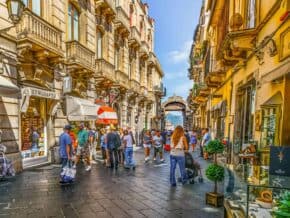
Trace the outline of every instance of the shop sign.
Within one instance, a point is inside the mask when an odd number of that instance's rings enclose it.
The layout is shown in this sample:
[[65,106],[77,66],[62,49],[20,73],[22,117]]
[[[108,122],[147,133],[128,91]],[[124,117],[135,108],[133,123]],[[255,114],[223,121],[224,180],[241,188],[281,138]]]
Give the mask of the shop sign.
[[59,96],[54,92],[49,91],[35,88],[29,87],[27,87],[22,89],[22,95],[25,96],[34,96],[43,98],[54,99],[59,99]]
[[270,149],[270,171],[269,169],[270,175],[282,176],[285,176],[290,177],[290,146],[271,146]]

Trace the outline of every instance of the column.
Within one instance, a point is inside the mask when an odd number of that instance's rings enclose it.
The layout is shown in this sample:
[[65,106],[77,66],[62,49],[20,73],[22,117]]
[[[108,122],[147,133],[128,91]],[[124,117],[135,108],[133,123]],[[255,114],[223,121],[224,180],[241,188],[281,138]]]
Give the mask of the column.
[[121,109],[121,119],[120,124],[122,128],[123,126],[123,128],[128,126],[127,119],[128,102],[128,98],[127,94],[123,94],[125,95],[122,95],[121,100],[122,98]]

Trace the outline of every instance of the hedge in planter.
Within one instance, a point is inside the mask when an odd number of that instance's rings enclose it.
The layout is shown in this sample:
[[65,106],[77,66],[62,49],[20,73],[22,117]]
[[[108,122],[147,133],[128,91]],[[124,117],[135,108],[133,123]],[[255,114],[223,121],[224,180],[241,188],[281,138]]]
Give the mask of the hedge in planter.
[[278,206],[277,210],[276,210],[273,212],[275,216],[275,218],[289,218],[290,216],[290,191],[289,193],[288,191],[283,194],[282,193],[281,199],[278,200]]

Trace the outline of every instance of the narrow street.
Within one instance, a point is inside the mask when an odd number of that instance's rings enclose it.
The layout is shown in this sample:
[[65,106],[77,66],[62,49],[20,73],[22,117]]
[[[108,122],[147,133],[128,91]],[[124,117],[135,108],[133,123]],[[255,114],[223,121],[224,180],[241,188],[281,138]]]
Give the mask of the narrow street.
[[[166,156],[166,163],[160,165],[152,163],[144,164],[142,149],[139,149],[134,153],[137,161],[137,167],[135,171],[129,171],[121,168],[117,171],[105,168],[99,163],[95,164],[90,173],[85,172],[84,168],[80,167],[77,172],[77,178],[75,184],[68,186],[60,186],[58,182],[58,178],[60,166],[56,165],[52,165],[25,171],[17,176],[13,181],[0,182],[0,217],[67,217],[71,218],[76,217],[119,217],[153,217],[192,217],[197,218],[206,216],[207,218],[218,217],[223,217],[223,213],[222,209],[211,208],[205,205],[205,193],[213,187],[208,180],[204,179],[204,183],[197,182],[193,185],[188,184],[183,186],[179,184],[176,188],[171,188],[169,184],[169,167],[168,156]],[[204,170],[207,164],[206,162],[196,157],[201,164]],[[194,156],[198,156],[196,151]]]

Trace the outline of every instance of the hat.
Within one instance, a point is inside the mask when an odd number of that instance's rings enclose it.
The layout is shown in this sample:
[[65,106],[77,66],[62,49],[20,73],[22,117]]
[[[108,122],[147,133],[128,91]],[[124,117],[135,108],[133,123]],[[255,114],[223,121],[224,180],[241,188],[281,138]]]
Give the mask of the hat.
[[72,128],[72,126],[68,124],[66,125],[65,125],[64,129],[69,130],[73,129]]

